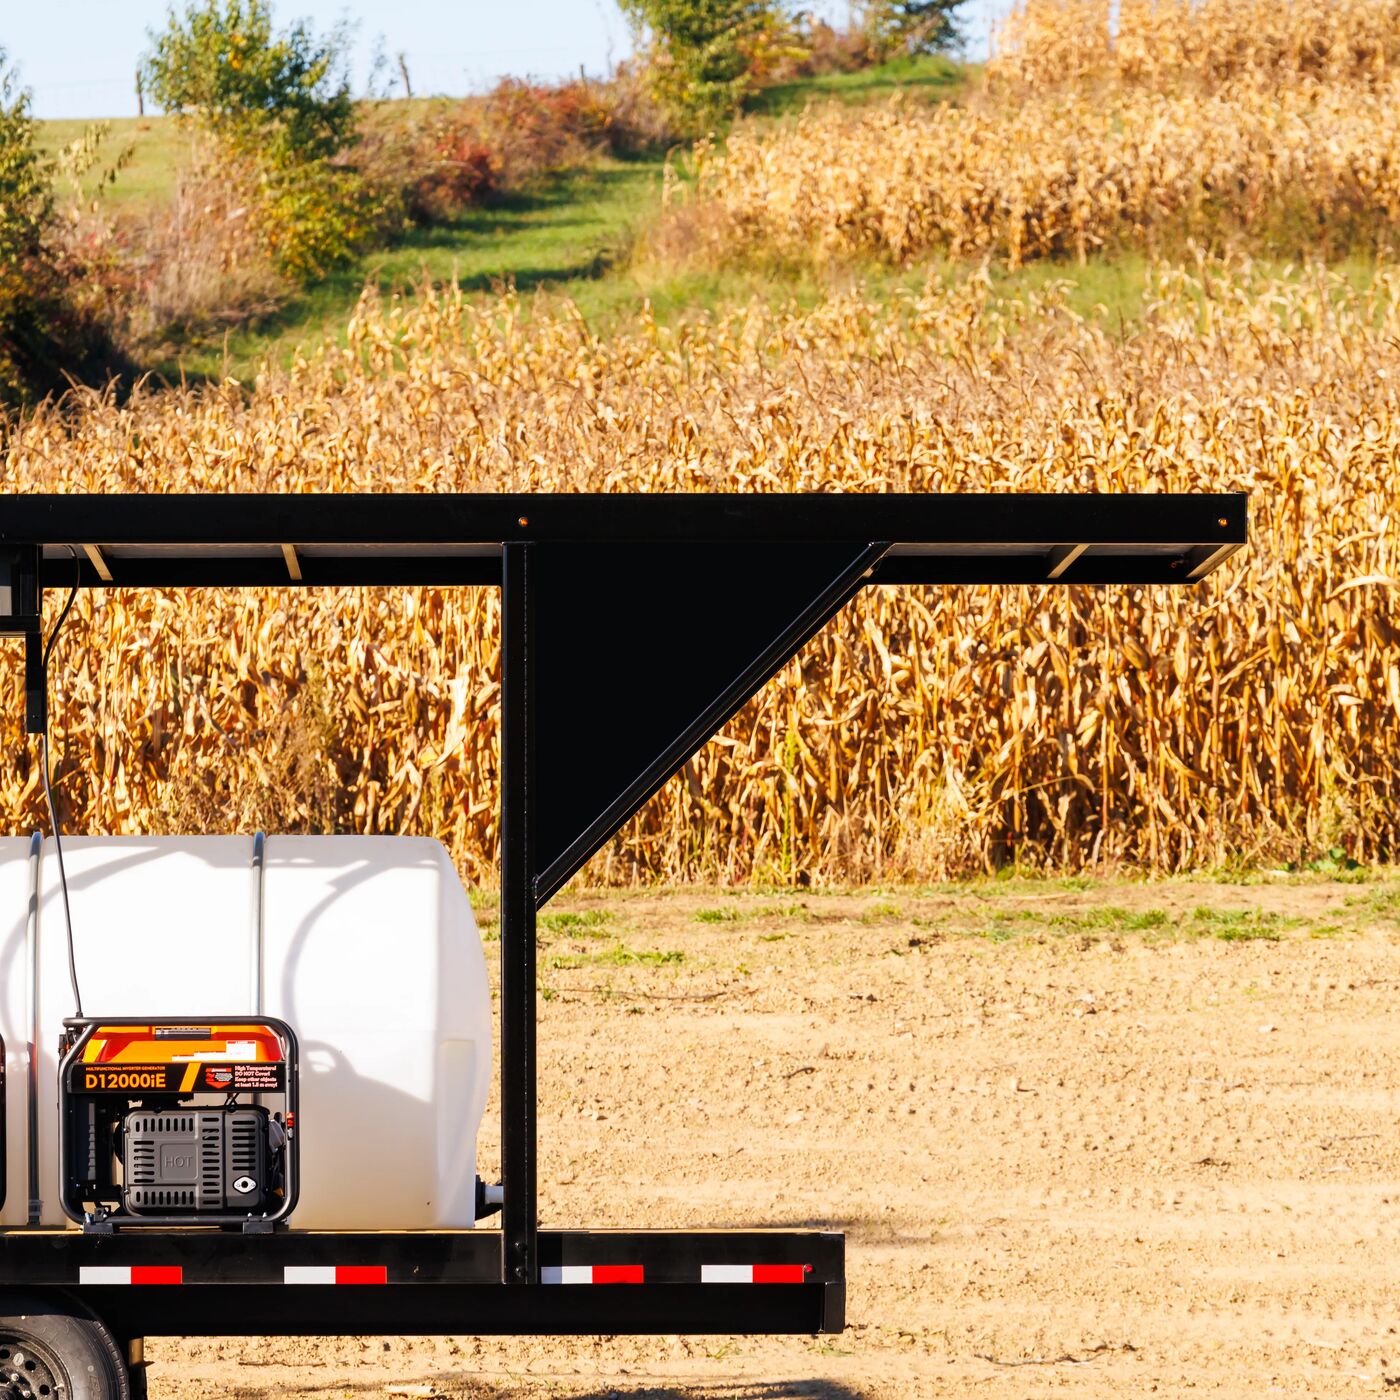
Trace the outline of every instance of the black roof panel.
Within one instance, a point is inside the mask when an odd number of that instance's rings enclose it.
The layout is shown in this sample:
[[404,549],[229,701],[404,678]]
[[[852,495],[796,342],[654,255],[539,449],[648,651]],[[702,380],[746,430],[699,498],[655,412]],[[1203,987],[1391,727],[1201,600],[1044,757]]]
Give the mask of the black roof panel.
[[0,495],[0,545],[42,548],[45,584],[70,580],[76,552],[85,585],[189,587],[289,584],[489,584],[499,581],[500,546],[509,541],[566,542],[600,547],[643,542],[727,545],[731,543],[890,543],[874,582],[1093,583],[1195,582],[1209,574],[1247,540],[1247,498],[1239,494],[1004,494],[308,494]]

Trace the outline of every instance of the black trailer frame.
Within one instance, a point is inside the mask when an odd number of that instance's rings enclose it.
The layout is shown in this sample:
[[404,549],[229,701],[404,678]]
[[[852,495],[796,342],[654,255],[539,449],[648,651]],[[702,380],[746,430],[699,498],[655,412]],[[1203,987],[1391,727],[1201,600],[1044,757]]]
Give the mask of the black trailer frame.
[[[494,586],[502,589],[501,956],[502,1221],[498,1231],[309,1234],[294,1229],[252,1238],[198,1229],[129,1228],[107,1235],[29,1227],[0,1231],[0,1289],[61,1290],[79,1298],[122,1339],[161,1334],[836,1332],[844,1326],[844,1237],[821,1231],[542,1231],[537,1224],[536,914],[549,898],[864,586],[875,584],[1196,584],[1247,543],[1247,499],[1240,494],[1050,495],[255,495],[16,495],[0,496],[0,628],[26,640],[26,726],[42,733],[48,716],[40,618],[43,589],[82,587]],[[290,1309],[284,1284],[302,1282]],[[142,1284],[189,1284],[152,1293]]]

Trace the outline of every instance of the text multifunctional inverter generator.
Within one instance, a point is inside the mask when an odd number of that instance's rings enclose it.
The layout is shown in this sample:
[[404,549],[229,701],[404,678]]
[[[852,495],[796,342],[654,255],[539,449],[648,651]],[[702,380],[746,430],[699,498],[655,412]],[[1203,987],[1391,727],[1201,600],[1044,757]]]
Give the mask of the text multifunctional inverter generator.
[[91,1230],[143,1225],[221,1225],[261,1232],[288,1218],[297,1195],[297,1075],[295,1037],[286,1023],[260,1018],[167,1021],[87,1018],[66,1022],[60,1077],[61,1205],[68,1216]]

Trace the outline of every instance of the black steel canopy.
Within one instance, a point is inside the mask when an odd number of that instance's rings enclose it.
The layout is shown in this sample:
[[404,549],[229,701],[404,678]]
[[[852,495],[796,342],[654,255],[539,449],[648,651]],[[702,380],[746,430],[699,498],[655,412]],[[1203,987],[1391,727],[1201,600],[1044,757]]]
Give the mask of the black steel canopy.
[[684,494],[518,495],[460,494],[17,495],[0,497],[0,548],[42,547],[44,583],[65,586],[72,576],[69,547],[81,548],[83,584],[139,587],[397,584],[498,585],[502,545],[515,542],[570,543],[605,550],[629,544],[705,543],[711,547],[886,541],[887,547],[871,581],[885,583],[1195,583],[1246,542],[1246,498],[1240,495],[1004,494]]
[[822,494],[0,495],[0,629],[25,635],[28,726],[44,729],[47,690],[39,622],[43,587],[141,587],[375,585],[500,586],[502,593],[501,879],[503,1232],[501,1274],[506,1283],[537,1282],[535,1058],[535,913],[711,736],[867,584],[1192,584],[1206,577],[1247,542],[1247,499],[1239,494]]

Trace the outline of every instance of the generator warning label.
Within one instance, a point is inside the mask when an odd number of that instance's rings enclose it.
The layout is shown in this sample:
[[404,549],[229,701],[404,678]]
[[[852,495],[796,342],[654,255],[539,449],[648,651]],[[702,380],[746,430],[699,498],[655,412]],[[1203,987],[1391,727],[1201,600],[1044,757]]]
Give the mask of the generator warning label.
[[204,1065],[201,1086],[211,1090],[235,1093],[240,1092],[281,1092],[284,1084],[282,1063],[273,1062],[255,1062],[251,1063],[216,1064]]

